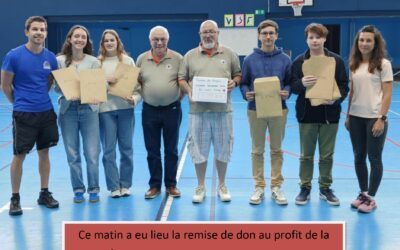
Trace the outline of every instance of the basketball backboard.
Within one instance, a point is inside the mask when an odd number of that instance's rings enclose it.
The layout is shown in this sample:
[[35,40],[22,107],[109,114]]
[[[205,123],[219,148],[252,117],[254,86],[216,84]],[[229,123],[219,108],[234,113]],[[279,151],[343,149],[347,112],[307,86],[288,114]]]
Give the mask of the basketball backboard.
[[294,16],[302,16],[302,12],[301,11],[303,6],[313,6],[313,0],[279,0],[279,7],[285,7],[287,6],[292,7],[294,14]]
[[279,7],[292,6],[294,2],[295,3],[300,3],[304,6],[313,6],[313,0],[279,0]]

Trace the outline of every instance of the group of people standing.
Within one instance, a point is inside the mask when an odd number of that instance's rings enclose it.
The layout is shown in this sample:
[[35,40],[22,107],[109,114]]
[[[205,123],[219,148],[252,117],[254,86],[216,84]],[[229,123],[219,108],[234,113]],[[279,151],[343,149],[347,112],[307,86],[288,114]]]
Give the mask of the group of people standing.
[[[264,177],[264,151],[267,128],[270,137],[271,179],[271,197],[279,205],[289,204],[281,188],[283,180],[282,171],[283,156],[281,147],[285,132],[287,109],[285,101],[291,93],[296,94],[296,117],[299,123],[300,145],[300,191],[295,200],[296,205],[306,205],[310,197],[314,166],[314,156],[317,144],[319,152],[318,166],[319,170],[319,197],[335,207],[341,204],[331,188],[333,180],[332,176],[333,158],[341,110],[341,104],[350,91],[348,108],[345,125],[349,131],[354,153],[356,174],[358,179],[360,192],[356,199],[350,205],[360,212],[369,213],[377,207],[374,197],[380,184],[383,172],[382,153],[388,127],[387,115],[392,96],[393,78],[392,67],[387,55],[385,42],[379,30],[371,25],[365,26],[358,31],[353,44],[350,57],[350,85],[343,58],[324,47],[329,30],[323,24],[311,23],[305,29],[305,38],[309,49],[296,57],[293,62],[275,45],[279,32],[278,24],[271,20],[264,20],[258,27],[258,36],[261,46],[245,58],[243,64],[243,75],[240,87],[244,99],[248,101],[248,117],[252,142],[252,163],[255,188],[249,202],[253,204],[260,204],[264,197],[265,182]],[[340,93],[340,98],[336,100],[327,100],[318,105],[313,105],[306,95],[306,91],[317,83],[317,76],[303,74],[303,63],[312,57],[332,57],[335,62],[334,79]],[[279,117],[257,118],[255,101],[254,80],[259,77],[278,76],[281,84],[280,94],[282,101],[283,115]],[[370,175],[366,161],[367,155],[370,162]]]
[[[319,147],[319,178],[320,198],[332,205],[340,205],[339,200],[331,190],[333,157],[342,103],[349,91],[349,82],[343,58],[323,47],[329,31],[321,24],[312,23],[305,28],[305,37],[309,49],[293,61],[275,44],[279,34],[279,25],[271,20],[262,21],[258,27],[258,36],[261,46],[245,58],[241,69],[239,58],[236,53],[218,42],[219,31],[217,23],[206,19],[199,28],[200,44],[184,56],[168,48],[169,34],[165,27],[157,26],[149,31],[150,50],[140,54],[135,65],[140,68],[139,83],[132,94],[123,98],[109,95],[106,103],[81,104],[79,97],[67,100],[55,82],[55,90],[60,93],[59,104],[60,110],[58,120],[70,170],[74,202],[79,203],[85,201],[85,192],[89,194],[89,202],[99,202],[99,159],[101,148],[107,187],[113,198],[129,196],[131,192],[133,169],[133,131],[135,122],[134,108],[143,98],[142,125],[150,175],[149,188],[144,195],[146,199],[156,198],[161,192],[163,179],[167,195],[178,197],[182,194],[177,187],[176,175],[177,171],[179,130],[182,118],[181,100],[186,93],[190,103],[188,139],[188,148],[195,166],[198,183],[192,199],[193,203],[202,203],[206,195],[205,178],[211,143],[214,149],[214,164],[219,175],[218,196],[224,203],[232,199],[225,182],[225,178],[233,147],[233,133],[231,91],[239,86],[244,99],[248,102],[248,118],[252,143],[251,157],[255,189],[249,200],[251,204],[260,204],[264,198],[265,181],[264,174],[264,155],[267,129],[270,137],[271,171],[271,197],[280,205],[289,204],[281,188],[284,179],[282,173],[283,157],[282,148],[288,111],[286,101],[292,93],[297,95],[296,112],[300,133],[300,192],[296,198],[296,204],[303,205],[309,200],[313,175],[314,156],[317,143]],[[22,215],[19,192],[22,174],[23,161],[35,144],[38,152],[41,187],[38,204],[57,209],[59,205],[48,189],[50,168],[49,148],[58,144],[57,116],[54,112],[48,93],[54,82],[51,71],[62,68],[72,67],[77,70],[103,68],[107,79],[107,87],[118,83],[114,75],[118,62],[134,66],[136,62],[125,52],[123,44],[116,31],[108,29],[102,33],[98,58],[93,56],[93,47],[88,29],[80,25],[73,26],[68,33],[61,51],[57,57],[43,46],[47,33],[47,22],[43,17],[35,16],[27,19],[24,30],[29,42],[10,51],[4,59],[1,74],[2,89],[13,106],[13,141],[14,155],[10,169],[12,190],[9,215]],[[376,208],[375,196],[382,178],[382,152],[388,125],[387,114],[391,99],[393,76],[382,35],[374,26],[365,26],[357,33],[350,57],[350,90],[348,111],[345,124],[350,133],[355,159],[355,168],[361,192],[350,205],[362,212],[369,212]],[[309,57],[333,57],[336,63],[335,78],[341,96],[339,100],[325,102],[318,106],[313,106],[305,96],[306,89],[316,84],[317,80],[315,76],[303,74],[302,65]],[[255,101],[254,80],[258,78],[276,76],[280,79],[283,115],[279,117],[257,118]],[[197,76],[227,78],[228,103],[195,102],[192,98],[193,78]],[[84,181],[80,145],[81,141],[86,164],[87,186]],[[369,175],[366,163],[367,154],[371,164],[371,174]],[[161,154],[161,140],[164,144],[164,169]],[[116,163],[118,143],[120,163]]]

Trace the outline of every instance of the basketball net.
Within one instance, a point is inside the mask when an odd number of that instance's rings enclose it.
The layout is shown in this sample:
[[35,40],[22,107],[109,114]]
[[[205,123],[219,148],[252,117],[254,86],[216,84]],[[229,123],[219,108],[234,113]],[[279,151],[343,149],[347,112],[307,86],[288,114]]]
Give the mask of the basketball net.
[[291,5],[292,3],[292,8],[294,12],[294,16],[302,16],[302,12],[301,11],[304,4],[305,3],[300,1],[298,2],[292,2]]

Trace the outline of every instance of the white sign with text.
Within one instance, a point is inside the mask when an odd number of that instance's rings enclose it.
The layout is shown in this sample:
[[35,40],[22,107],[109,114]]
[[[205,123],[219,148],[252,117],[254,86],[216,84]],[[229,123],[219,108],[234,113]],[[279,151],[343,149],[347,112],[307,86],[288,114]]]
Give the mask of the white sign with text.
[[192,100],[196,102],[202,102],[223,103],[227,103],[227,89],[228,79],[226,78],[199,77],[198,77],[194,77],[192,83]]

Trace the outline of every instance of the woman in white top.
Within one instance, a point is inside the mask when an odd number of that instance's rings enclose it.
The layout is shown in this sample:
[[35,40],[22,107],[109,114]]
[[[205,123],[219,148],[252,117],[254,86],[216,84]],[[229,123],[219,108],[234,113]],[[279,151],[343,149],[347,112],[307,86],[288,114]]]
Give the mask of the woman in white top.
[[[379,30],[370,24],[360,29],[355,38],[352,49],[349,62],[351,83],[347,118],[345,124],[346,128],[349,130],[354,152],[356,174],[359,182],[360,192],[358,196],[351,204],[352,208],[357,208],[359,212],[367,213],[373,211],[377,206],[374,197],[379,187],[383,175],[382,153],[387,132],[388,126],[387,115],[391,101],[393,80],[393,76],[391,63],[385,58],[387,54],[385,42]],[[371,169],[369,175],[366,161],[367,154],[370,162]]]
[[[60,111],[59,119],[61,131],[71,175],[71,181],[74,193],[74,202],[79,203],[85,201],[84,194],[87,190],[89,194],[89,202],[95,202],[99,201],[99,164],[100,144],[99,121],[98,111],[99,107],[99,103],[85,104],[81,104],[79,96],[67,101],[61,90],[57,86],[56,90],[62,94],[59,99]],[[73,67],[78,72],[85,69],[91,69],[100,68],[100,64],[97,58],[92,55],[93,51],[89,33],[87,29],[80,25],[75,25],[69,31],[57,60],[59,68]],[[83,179],[80,141],[82,141],[83,153],[85,158],[88,188],[86,189]]]
[[[137,105],[141,98],[139,91],[139,84],[131,95],[124,98],[108,94],[108,102],[100,104],[100,111],[99,115],[100,123],[100,132],[103,151],[103,156],[102,161],[104,166],[106,179],[107,188],[111,193],[111,197],[116,198],[130,195],[130,187],[132,186],[133,166],[133,135],[135,119],[134,118],[134,106]],[[119,63],[135,66],[134,60],[126,54],[123,44],[120,39],[118,33],[114,30],[108,29],[103,32],[100,43],[99,58],[102,68],[106,74],[108,85],[117,84],[117,80],[113,75]],[[118,142],[120,157],[119,170],[116,161],[116,146]]]

